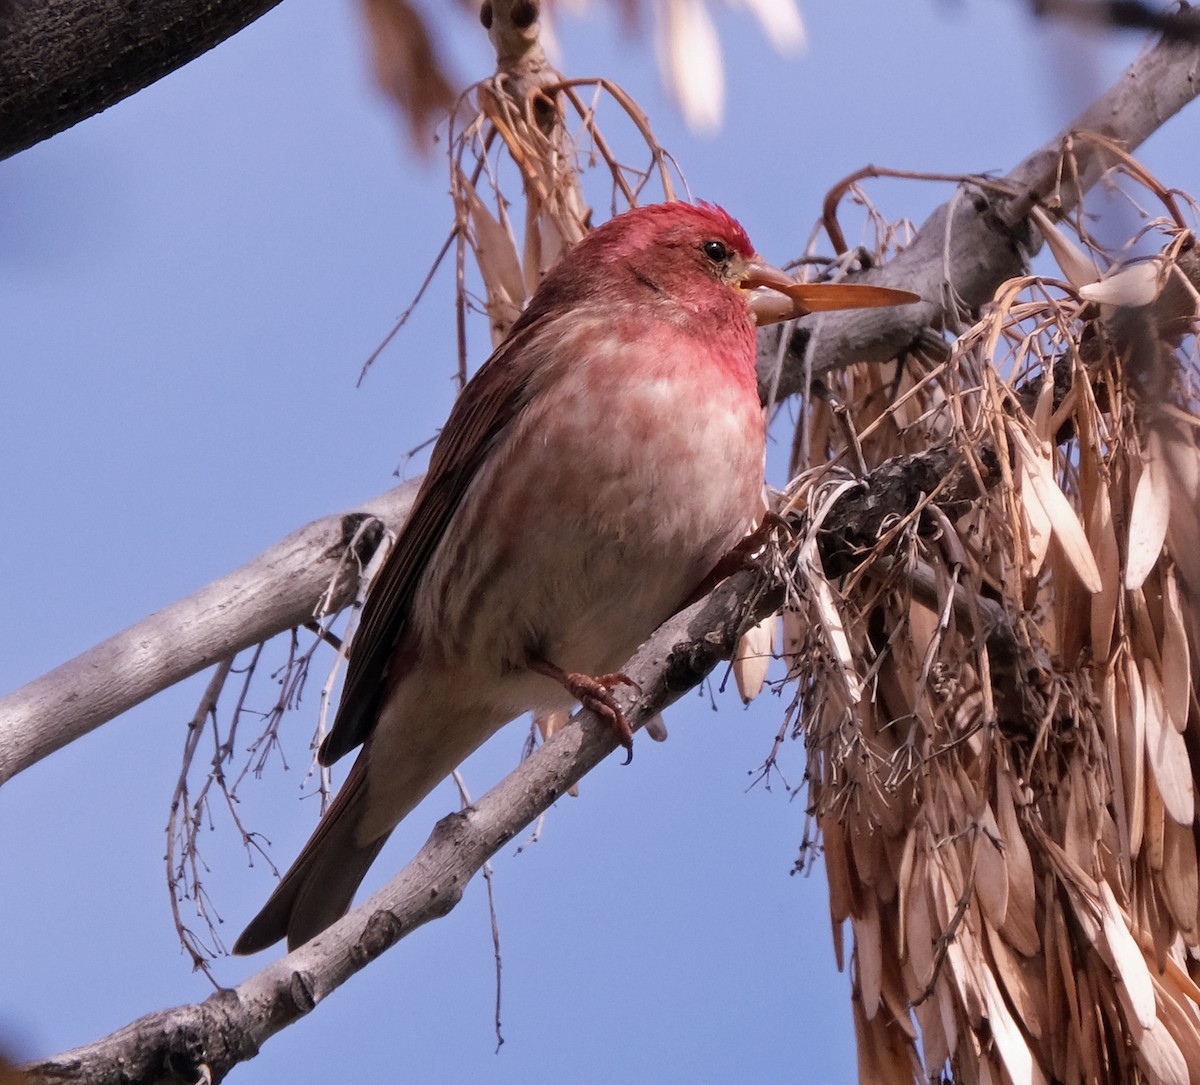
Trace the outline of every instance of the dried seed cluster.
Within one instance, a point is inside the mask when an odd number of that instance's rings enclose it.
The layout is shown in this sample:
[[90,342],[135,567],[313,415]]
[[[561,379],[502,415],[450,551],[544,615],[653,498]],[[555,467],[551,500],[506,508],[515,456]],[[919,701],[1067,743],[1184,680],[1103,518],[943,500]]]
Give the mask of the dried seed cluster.
[[[1148,220],[1139,243],[1154,254],[1143,260],[1080,247],[1042,215],[1067,281],[1033,277],[1012,281],[952,348],[845,371],[824,396],[810,396],[794,443],[796,475],[782,507],[800,526],[784,620],[784,653],[796,691],[791,718],[806,747],[809,808],[823,843],[838,961],[849,922],[860,1074],[865,1083],[953,1078],[965,1082],[1181,1081],[1200,1073],[1200,929],[1194,801],[1200,722],[1193,680],[1200,615],[1200,495],[1195,334],[1200,260],[1172,199],[1165,218]],[[1124,171],[1154,196],[1164,191],[1131,162]]]

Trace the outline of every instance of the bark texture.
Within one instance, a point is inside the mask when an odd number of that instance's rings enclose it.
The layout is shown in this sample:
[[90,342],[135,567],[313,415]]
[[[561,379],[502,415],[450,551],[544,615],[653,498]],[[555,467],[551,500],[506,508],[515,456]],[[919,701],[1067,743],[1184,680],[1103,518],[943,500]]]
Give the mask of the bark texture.
[[[357,511],[326,517],[301,528],[235,571],[110,638],[0,700],[0,786],[14,775],[158,692],[247,647],[310,620],[328,588],[330,609],[339,609],[353,599],[359,564],[368,561],[384,530],[397,528],[406,515],[419,483],[411,481],[376,498]],[[378,531],[359,531],[370,518],[378,521]],[[348,551],[357,534],[359,538],[348,561]]]
[[99,112],[152,83],[215,46],[275,6],[280,0],[155,0],[151,2],[111,0],[0,0],[0,159],[8,157]]
[[[589,712],[579,712],[574,726],[566,727],[469,809],[440,820],[424,847],[392,881],[319,936],[271,964],[235,988],[218,992],[203,1002],[149,1014],[97,1042],[26,1067],[32,1083],[87,1085],[220,1082],[236,1064],[254,1056],[267,1039],[305,1014],[351,976],[417,928],[450,912],[481,865],[618,747],[614,728]],[[730,656],[749,614],[763,616],[781,604],[782,594],[756,593],[754,575],[744,572],[663,625],[624,670],[643,692],[625,703],[628,719],[635,729],[699,682],[722,660]],[[756,599],[748,610],[746,596]]]
[[1200,93],[1200,45],[1161,43],[1138,58],[1112,87],[1073,121],[1067,129],[1028,156],[1002,179],[1012,196],[1002,197],[993,190],[966,185],[925,221],[911,245],[885,266],[856,277],[855,281],[915,291],[924,303],[895,308],[819,314],[764,330],[759,339],[759,383],[763,401],[770,404],[802,391],[808,379],[855,362],[884,362],[916,344],[929,327],[957,329],[992,296],[1000,283],[1024,271],[1028,258],[1040,245],[1027,219],[1031,205],[1045,200],[1059,216],[1069,213],[1112,162],[1096,148],[1077,143],[1080,170],[1077,185],[1071,179],[1056,187],[1064,137],[1073,132],[1099,132],[1132,151]]

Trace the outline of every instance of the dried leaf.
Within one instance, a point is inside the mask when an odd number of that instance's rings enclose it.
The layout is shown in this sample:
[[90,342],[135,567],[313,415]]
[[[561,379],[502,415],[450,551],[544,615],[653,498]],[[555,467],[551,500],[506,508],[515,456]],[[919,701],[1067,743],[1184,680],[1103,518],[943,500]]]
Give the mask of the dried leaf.
[[1142,664],[1145,698],[1146,748],[1149,761],[1166,811],[1178,824],[1190,826],[1194,818],[1194,789],[1192,771],[1184,738],[1166,716],[1161,681],[1153,664],[1147,660]]
[[1153,985],[1145,957],[1130,932],[1128,921],[1117,902],[1110,886],[1101,880],[1098,884],[1102,928],[1105,942],[1111,955],[1110,962],[1120,976],[1138,1022],[1146,1029],[1152,1028],[1157,1018]]
[[1155,1085],[1190,1085],[1190,1077],[1184,1056],[1164,1024],[1158,1023],[1154,1027],[1148,1028],[1137,1039],[1135,1050],[1138,1061]]
[[[881,951],[883,968],[882,994],[886,1012],[892,1023],[892,1027],[901,1032],[910,1046],[916,1043],[920,1035],[907,995],[902,970],[902,965],[891,932],[884,930],[884,947]],[[891,911],[881,911],[881,923]]]
[[1036,225],[1046,241],[1047,245],[1068,282],[1077,289],[1096,282],[1100,276],[1100,272],[1091,256],[1077,246],[1067,237],[1041,208],[1036,206],[1031,209],[1029,217]]
[[903,956],[907,957],[907,917],[908,913],[907,898],[913,884],[912,873],[916,857],[918,828],[914,825],[905,836],[901,856],[896,875],[898,901],[896,911],[898,949]]
[[793,0],[740,0],[756,18],[775,49],[786,54],[799,52],[807,45],[807,37],[801,13]]
[[[1123,879],[1128,880],[1131,874],[1133,853],[1131,848],[1130,807],[1127,792],[1135,767],[1127,762],[1135,756],[1140,764],[1141,747],[1131,738],[1124,742],[1118,726],[1117,707],[1117,684],[1114,672],[1110,667],[1102,677],[1100,692],[1100,713],[1104,748],[1108,761],[1108,767],[1112,788],[1112,802],[1119,843],[1119,866]],[[1136,808],[1136,816],[1141,819],[1140,803]]]
[[1024,1030],[1036,1040],[1046,1036],[1047,1008],[1045,1004],[1046,985],[1042,959],[1038,956],[1028,957],[1018,956],[1008,944],[1005,938],[987,922],[985,930],[997,980],[1017,1014]]
[[1037,454],[1021,429],[1014,426],[1010,430],[1031,486],[1033,500],[1040,504],[1051,524],[1065,555],[1086,588],[1093,593],[1100,591],[1103,585],[1087,538],[1069,501],[1058,485],[1047,459]]
[[1189,1085],[1200,1085],[1200,1025],[1195,1006],[1187,1003],[1181,994],[1169,983],[1157,981],[1156,988],[1160,994],[1160,1022],[1164,1025],[1179,1048],[1189,1072]]
[[718,35],[703,0],[664,0],[660,7],[660,20],[656,37],[660,68],[665,83],[677,101],[688,124],[701,131],[712,131],[719,127],[723,116],[724,96],[724,71]]
[[[924,1064],[904,1082],[948,1076],[985,1085],[1042,1078],[1071,1085],[1174,1077],[1182,1060],[1200,1085],[1200,989],[1188,975],[1200,959],[1200,887],[1192,762],[1200,748],[1190,671],[1200,662],[1200,419],[1192,417],[1200,378],[1189,315],[1164,332],[1152,311],[1117,320],[1106,298],[1128,302],[1138,275],[1110,275],[1098,293],[1106,312],[1030,279],[1007,282],[976,327],[957,335],[949,357],[929,351],[899,372],[855,367],[825,376],[827,396],[807,404],[792,447],[795,460],[816,464],[795,485],[809,531],[815,495],[851,474],[872,480],[906,468],[918,450],[953,443],[979,483],[963,491],[953,473],[912,480],[915,497],[934,495],[921,516],[889,515],[861,538],[860,564],[830,587],[867,693],[850,713],[833,677],[843,665],[840,651],[816,650],[800,665],[796,719],[808,745],[810,797],[820,819],[840,821],[847,887],[866,952],[854,985],[871,1074],[889,1080],[914,1022]],[[1192,283],[1200,280],[1192,235],[1168,225],[1164,260],[1187,259]],[[1090,258],[1067,242],[1064,262],[1078,287],[1097,276]],[[810,621],[828,624],[802,575],[792,597]],[[819,645],[823,629],[798,627],[792,641]],[[1076,168],[1067,151],[1062,177]]]
[[1036,495],[1036,485],[1029,467],[1022,460],[1017,469],[1024,517],[1028,562],[1024,570],[1025,576],[1033,581],[1040,575],[1053,535],[1053,526],[1045,507]]
[[[1145,830],[1143,842],[1143,855],[1150,869],[1156,873],[1162,870],[1164,858],[1164,826],[1168,819],[1159,788],[1152,775],[1146,782]],[[1153,900],[1148,896],[1140,902],[1149,910],[1153,907]],[[1144,924],[1149,928],[1153,928],[1155,924],[1151,921]]]
[[1014,1020],[992,974],[986,970],[982,977],[986,1014],[996,1046],[1013,1085],[1045,1085],[1046,1078],[1034,1061],[1033,1055],[1024,1036]]
[[862,1085],[908,1085],[913,1075],[913,1062],[899,1032],[881,1015],[873,1020],[865,1020],[861,1007],[856,1000],[853,1004],[859,1063],[859,1080]]
[[861,700],[863,689],[862,682],[857,673],[857,665],[843,621],[832,590],[817,564],[815,542],[805,547],[804,558],[811,571],[808,580],[812,593],[816,618],[840,666],[838,672],[845,686],[845,693],[850,705],[856,704]]
[[1190,670],[1191,656],[1182,603],[1174,573],[1168,569],[1164,579],[1162,636],[1163,686],[1164,707],[1170,720],[1178,731],[1185,732],[1188,724],[1192,695]]
[[788,667],[789,677],[793,677],[803,662],[803,652],[806,642],[806,634],[809,624],[805,615],[797,609],[789,608],[782,611],[782,645],[781,654]]
[[926,861],[919,858],[913,867],[911,880],[906,893],[907,909],[905,917],[905,943],[902,948],[912,969],[918,992],[927,987],[933,977],[935,961],[935,936],[925,880]]
[[1166,468],[1170,486],[1172,514],[1168,531],[1171,551],[1184,586],[1194,599],[1200,598],[1200,455],[1191,429],[1163,414],[1154,421],[1153,433]]
[[1132,660],[1127,658],[1124,667],[1117,675],[1118,730],[1121,742],[1121,752],[1130,822],[1130,853],[1136,858],[1141,849],[1145,827],[1146,760],[1146,713],[1144,691],[1140,676]]
[[1004,927],[1008,905],[1009,879],[1006,860],[996,842],[1003,838],[990,805],[984,807],[981,817],[981,831],[978,835],[974,887],[984,913],[990,923],[998,930]]
[[1092,871],[1093,864],[1094,835],[1089,821],[1088,792],[1084,778],[1084,767],[1078,760],[1069,764],[1069,786],[1066,790],[1065,801],[1066,808],[1063,826],[1063,849],[1069,858],[1085,871]]
[[1164,823],[1162,868],[1157,880],[1165,904],[1177,926],[1193,940],[1196,932],[1197,902],[1200,897],[1200,882],[1198,878],[1196,844],[1191,825],[1180,825],[1172,819],[1166,819]]
[[544,272],[554,265],[581,237],[576,237],[569,242],[564,236],[562,230],[557,222],[548,215],[542,215],[539,221],[541,237],[541,270]]
[[942,1020],[940,1000],[935,998],[925,1000],[913,1008],[920,1031],[924,1060],[928,1066],[944,1066],[953,1054]]
[[667,740],[668,736],[668,730],[661,714],[657,713],[643,721],[643,729],[648,736],[655,742],[663,742]]
[[472,245],[486,289],[493,347],[503,339],[521,312],[525,299],[523,277],[514,239],[509,229],[495,218],[465,174],[459,172],[456,179],[465,196],[472,229]]
[[[821,828],[825,846],[824,853],[826,874],[829,884],[830,908],[835,934],[835,941],[840,945],[840,930],[842,925],[852,914],[853,902],[849,870],[846,853],[845,836],[836,818],[821,819]],[[838,964],[839,970],[844,966],[839,952]]]
[[867,896],[864,901],[863,914],[853,920],[855,939],[855,957],[858,967],[857,971],[860,995],[864,1012],[868,1020],[873,1019],[880,1008],[882,985],[883,957],[879,915],[877,903],[873,897]]
[[1016,813],[1011,784],[1007,772],[997,774],[997,822],[1007,868],[1008,894],[1004,925],[1000,930],[1010,944],[1026,957],[1040,952],[1041,946],[1036,920],[1036,886],[1030,853],[1023,836]]
[[1126,308],[1148,305],[1158,297],[1164,281],[1162,261],[1156,258],[1142,263],[1127,265],[1098,282],[1079,286],[1078,291],[1081,298],[1096,303]]
[[1127,559],[1124,581],[1127,590],[1135,590],[1141,587],[1157,561],[1165,540],[1170,517],[1170,490],[1168,473],[1164,459],[1151,441],[1136,488],[1130,518]]
[[[1169,980],[1169,985],[1177,991],[1180,998],[1188,1001],[1200,1014],[1200,988],[1177,962],[1169,956],[1164,960],[1163,979],[1164,985]],[[1200,1061],[1196,1068],[1200,1071]]]
[[758,696],[764,685],[773,651],[775,628],[779,618],[778,614],[772,614],[746,632],[739,640],[732,666],[735,681],[743,703],[748,703]]
[[1106,486],[1102,482],[1096,492],[1089,523],[1089,536],[1101,581],[1101,589],[1092,595],[1090,629],[1092,654],[1099,659],[1106,660],[1111,649],[1113,629],[1121,586],[1120,559],[1109,494]]
[[433,44],[423,18],[412,5],[404,0],[363,0],[363,9],[372,46],[373,65],[377,81],[399,106],[408,124],[414,146],[425,154],[431,149],[429,138],[432,127],[454,107],[456,96],[452,83]]

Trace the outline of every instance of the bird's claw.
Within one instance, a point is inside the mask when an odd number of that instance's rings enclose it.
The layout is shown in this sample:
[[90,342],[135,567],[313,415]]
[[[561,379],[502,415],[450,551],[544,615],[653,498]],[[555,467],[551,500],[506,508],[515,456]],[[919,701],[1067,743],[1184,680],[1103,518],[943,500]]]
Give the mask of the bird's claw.
[[567,672],[539,655],[531,654],[528,659],[530,668],[560,683],[579,703],[607,720],[615,730],[619,742],[627,750],[626,765],[632,761],[633,745],[633,733],[624,712],[613,695],[612,688],[617,685],[628,685],[640,694],[642,690],[638,684],[623,673],[615,672],[594,676],[576,672]]
[[594,681],[609,690],[616,685],[624,685],[630,687],[640,696],[643,692],[641,685],[622,672],[612,672],[594,677]]
[[795,530],[786,518],[773,510],[766,510],[761,515],[761,519],[757,526],[739,542],[726,556],[735,563],[740,563],[744,569],[757,570],[762,569],[762,551],[771,541],[774,535],[782,535],[787,541],[795,537]]
[[626,750],[625,766],[631,763],[633,755],[633,733],[623,710],[615,699],[612,690],[615,685],[628,685],[640,693],[642,687],[619,671],[598,676],[573,673],[564,675],[566,688],[578,699],[583,706],[590,709],[607,720],[615,730],[619,742]]

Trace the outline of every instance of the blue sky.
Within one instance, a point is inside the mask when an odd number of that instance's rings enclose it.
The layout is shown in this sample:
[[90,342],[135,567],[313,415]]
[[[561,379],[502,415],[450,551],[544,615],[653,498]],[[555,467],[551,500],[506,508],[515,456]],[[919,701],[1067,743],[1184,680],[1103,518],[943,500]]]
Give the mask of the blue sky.
[[[0,431],[7,610],[0,692],[17,686],[245,561],[299,525],[385,490],[407,451],[434,433],[451,404],[454,345],[450,276],[443,274],[415,318],[357,389],[360,365],[406,306],[451,223],[444,160],[414,157],[401,124],[370,84],[357,8],[347,3],[289,0],[246,31],[143,93],[0,166]],[[417,932],[233,1074],[238,1083],[282,1081],[729,1082],[785,1075],[834,1084],[855,1079],[848,978],[834,969],[823,875],[788,876],[804,829],[803,801],[748,786],[776,731],[783,705],[769,696],[745,711],[731,692],[689,697],[670,714],[667,744],[640,743],[631,768],[611,759],[550,813],[539,844],[495,861],[504,968],[504,1049],[494,1053],[492,951],[482,882],[451,916]],[[1051,134],[1135,52],[1133,39],[1105,47],[1031,21],[1014,1],[807,4],[810,51],[795,61],[771,56],[748,15],[720,12],[728,69],[727,124],[714,138],[689,135],[660,87],[649,42],[627,39],[603,11],[560,21],[567,73],[616,77],[640,102],[697,193],[740,216],[763,255],[781,262],[801,249],[828,185],[864,163],[937,171],[1005,170]],[[212,988],[177,949],[163,878],[164,827],[186,725],[204,685],[202,676],[167,692],[23,774],[0,790],[0,1045],[28,1058],[88,1042],[148,1011],[205,997]],[[248,790],[243,814],[273,840],[276,862],[286,866],[313,826],[314,803],[298,801],[316,701],[312,695],[291,722],[291,768]],[[230,942],[272,887],[262,863],[249,871],[226,824],[207,843],[208,881]],[[1141,157],[1166,183],[1196,189],[1196,111],[1174,120]],[[372,872],[368,889],[394,874],[456,797],[443,788],[398,831]],[[488,45],[475,20],[454,8],[445,35],[465,79],[487,74]],[[468,784],[480,794],[518,758],[525,730],[513,724],[468,765]],[[930,185],[873,186],[888,213],[918,221],[948,193]],[[232,985],[270,958],[217,961],[217,978]],[[802,751],[793,743],[783,761],[793,783],[803,775]],[[488,353],[482,322],[471,330],[473,365]]]

